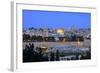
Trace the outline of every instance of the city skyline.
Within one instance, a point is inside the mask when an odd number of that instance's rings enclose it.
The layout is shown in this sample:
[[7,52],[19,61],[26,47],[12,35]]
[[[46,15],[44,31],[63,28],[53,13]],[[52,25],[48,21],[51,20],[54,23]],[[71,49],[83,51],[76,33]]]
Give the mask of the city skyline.
[[83,13],[77,12],[66,12],[52,11],[46,11],[40,10],[42,11],[38,10],[23,10],[23,27],[24,29],[33,27],[38,28],[57,28],[55,29],[60,28],[65,28],[63,29],[70,28],[90,28],[91,24],[91,14],[89,13],[85,13],[81,12]]

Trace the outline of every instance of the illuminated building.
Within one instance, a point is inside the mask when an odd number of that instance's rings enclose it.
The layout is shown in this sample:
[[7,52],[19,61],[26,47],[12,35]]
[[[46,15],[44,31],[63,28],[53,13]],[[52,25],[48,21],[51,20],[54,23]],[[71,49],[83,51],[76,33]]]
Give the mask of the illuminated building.
[[62,35],[64,35],[64,29],[57,29],[57,34]]

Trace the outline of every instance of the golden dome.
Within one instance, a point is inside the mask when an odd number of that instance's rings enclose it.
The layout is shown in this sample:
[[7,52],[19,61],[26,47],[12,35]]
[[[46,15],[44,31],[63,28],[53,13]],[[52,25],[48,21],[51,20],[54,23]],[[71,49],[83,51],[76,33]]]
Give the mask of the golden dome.
[[63,35],[64,33],[64,29],[57,29],[57,33]]

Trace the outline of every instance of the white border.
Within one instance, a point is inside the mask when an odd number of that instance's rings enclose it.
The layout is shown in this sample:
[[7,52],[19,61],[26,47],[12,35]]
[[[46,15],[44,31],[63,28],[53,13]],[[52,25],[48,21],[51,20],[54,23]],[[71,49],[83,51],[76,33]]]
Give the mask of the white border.
[[[94,44],[95,42],[93,41],[97,40],[93,37],[97,36],[92,32],[94,32],[96,28],[95,29],[96,25],[96,10],[95,8],[85,7],[79,7],[67,6],[51,5],[43,5],[39,4],[25,3],[13,3],[14,9],[13,8],[14,12],[14,15],[13,13],[14,17],[13,16],[14,20],[13,25],[14,23],[13,28],[13,42],[14,40],[13,48],[14,50],[12,51],[13,55],[13,57],[11,58],[13,58],[12,62],[13,62],[12,66],[12,70],[25,70],[40,69],[47,69],[62,68],[71,67],[76,66],[74,67],[87,66],[96,65],[96,58],[97,60],[96,53],[96,45]],[[22,11],[23,9],[34,10],[41,10],[56,11],[61,11],[68,12],[66,11],[75,12],[85,12],[89,13],[87,12],[91,13],[91,30],[92,28],[91,32],[92,36],[91,44],[92,50],[91,48],[92,59],[90,60],[83,60],[73,61],[69,61],[53,62],[47,62],[35,63],[37,62],[29,63],[22,63]]]

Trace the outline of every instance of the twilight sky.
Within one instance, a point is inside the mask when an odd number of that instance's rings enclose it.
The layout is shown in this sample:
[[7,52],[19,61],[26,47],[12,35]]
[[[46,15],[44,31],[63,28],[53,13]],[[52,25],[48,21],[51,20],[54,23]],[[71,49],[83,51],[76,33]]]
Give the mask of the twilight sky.
[[90,28],[91,24],[91,13],[84,13],[80,12],[82,13],[78,12],[65,12],[51,11],[44,11],[40,10],[42,11],[38,10],[23,10],[23,27],[24,29],[32,27],[37,28],[72,28],[70,27],[79,28]]

